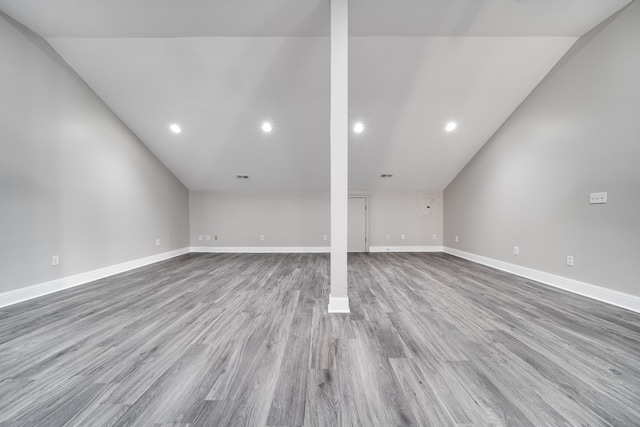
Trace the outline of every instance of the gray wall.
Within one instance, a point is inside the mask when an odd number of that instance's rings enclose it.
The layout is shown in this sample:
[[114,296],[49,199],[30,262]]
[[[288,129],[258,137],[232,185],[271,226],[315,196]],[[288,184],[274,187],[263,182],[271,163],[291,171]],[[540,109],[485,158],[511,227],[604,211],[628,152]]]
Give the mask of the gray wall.
[[[323,235],[330,235],[330,223],[329,210],[330,202],[329,193],[318,192],[190,192],[190,211],[191,245],[197,247],[311,247],[328,246],[329,241],[323,241]],[[260,235],[264,235],[266,240],[260,241]],[[211,240],[206,241],[206,235],[211,235]],[[203,235],[203,241],[199,240],[199,235]],[[218,235],[218,241],[214,240],[214,235]]]
[[[370,246],[442,246],[443,209],[442,192],[369,192]],[[418,216],[418,197],[433,199],[432,212],[430,216]],[[405,240],[401,239],[401,234],[405,234]],[[437,239],[432,239],[435,233]],[[385,238],[389,234],[389,239]]]
[[[197,247],[329,247],[330,240],[323,241],[323,235],[330,237],[330,196],[328,192],[257,192],[253,193],[229,192],[190,192],[191,245]],[[433,246],[442,244],[442,193],[388,192],[359,193],[369,196],[370,246]],[[419,195],[433,197],[435,205],[431,217],[417,217]],[[260,241],[260,235],[264,235],[266,240]],[[405,240],[401,240],[400,234],[405,234]],[[386,240],[386,234],[390,234],[390,239]],[[437,235],[436,239],[431,238],[433,234]],[[212,240],[205,239],[208,234]],[[198,240],[201,234],[204,240]],[[214,240],[216,234],[219,240]]]
[[[640,2],[634,2],[618,16],[604,23],[578,41],[561,61],[445,190],[444,195],[445,212],[444,217],[445,246],[563,276],[634,295],[640,295],[640,159]],[[608,192],[609,203],[605,205],[588,204],[589,192]],[[566,255],[575,256],[575,267],[566,266]],[[520,247],[520,256],[513,256],[514,244]]]
[[[42,39],[0,14],[0,228],[0,292],[7,291],[188,246],[188,191],[148,150]],[[60,266],[51,267],[51,255],[60,256]],[[161,242],[160,246],[155,245],[157,237]]]

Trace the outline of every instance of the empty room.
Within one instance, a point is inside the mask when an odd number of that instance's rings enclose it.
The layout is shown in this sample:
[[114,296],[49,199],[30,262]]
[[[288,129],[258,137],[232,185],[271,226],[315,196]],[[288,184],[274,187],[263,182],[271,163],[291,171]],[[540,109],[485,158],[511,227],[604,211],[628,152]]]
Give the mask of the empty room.
[[640,417],[640,2],[634,0],[0,0],[0,426],[639,426]]

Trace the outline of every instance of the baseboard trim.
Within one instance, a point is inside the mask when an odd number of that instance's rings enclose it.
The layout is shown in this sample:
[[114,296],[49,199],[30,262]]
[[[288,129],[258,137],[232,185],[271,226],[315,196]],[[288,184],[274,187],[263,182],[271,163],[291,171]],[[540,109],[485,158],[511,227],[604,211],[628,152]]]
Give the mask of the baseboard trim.
[[443,246],[370,246],[369,251],[371,253],[394,252],[406,252],[410,253],[413,252],[443,252]]
[[330,246],[325,247],[191,247],[191,252],[198,253],[330,253]]
[[332,297],[331,294],[329,298],[328,313],[341,313],[346,314],[350,313],[349,301],[348,297]]
[[98,269],[79,274],[58,279],[6,292],[0,294],[0,307],[4,307],[63,290],[81,285],[151,264],[189,253],[190,247],[180,249],[130,261]]
[[447,247],[443,247],[445,253],[485,265],[523,277],[530,279],[561,289],[593,299],[640,313],[640,297],[609,289],[599,286],[553,274],[474,254]]

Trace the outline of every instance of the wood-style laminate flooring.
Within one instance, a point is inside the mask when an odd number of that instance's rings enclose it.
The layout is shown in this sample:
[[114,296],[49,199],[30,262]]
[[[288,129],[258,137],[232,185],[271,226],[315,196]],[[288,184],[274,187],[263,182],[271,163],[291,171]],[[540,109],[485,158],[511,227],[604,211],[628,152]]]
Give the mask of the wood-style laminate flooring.
[[354,254],[349,257],[351,315],[328,314],[328,256],[316,254],[191,254],[0,310],[0,426],[117,426],[134,425],[251,426],[388,426],[407,425],[640,426],[640,315],[443,254]]

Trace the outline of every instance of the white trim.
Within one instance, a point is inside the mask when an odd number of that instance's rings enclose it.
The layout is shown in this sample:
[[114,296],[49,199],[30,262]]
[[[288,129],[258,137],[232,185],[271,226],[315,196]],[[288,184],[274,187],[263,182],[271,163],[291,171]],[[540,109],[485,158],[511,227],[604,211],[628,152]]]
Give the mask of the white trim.
[[529,268],[494,259],[470,253],[447,247],[445,247],[443,252],[452,255],[485,265],[558,288],[600,301],[636,312],[640,312],[640,297],[605,288],[565,277]]
[[361,198],[365,200],[365,251],[351,251],[354,252],[369,252],[370,244],[370,237],[369,204],[369,195],[349,195],[347,199],[356,198]]
[[4,307],[35,298],[87,283],[131,270],[191,252],[189,247],[180,249],[150,256],[74,275],[6,292],[0,294],[0,307]]
[[443,246],[372,246],[369,248],[369,252],[373,253],[390,252],[443,252]]
[[198,253],[330,253],[330,246],[322,247],[215,247],[211,247],[191,247],[191,252]]
[[332,297],[330,294],[328,309],[328,313],[346,313],[346,314],[350,313],[349,301],[348,297]]

